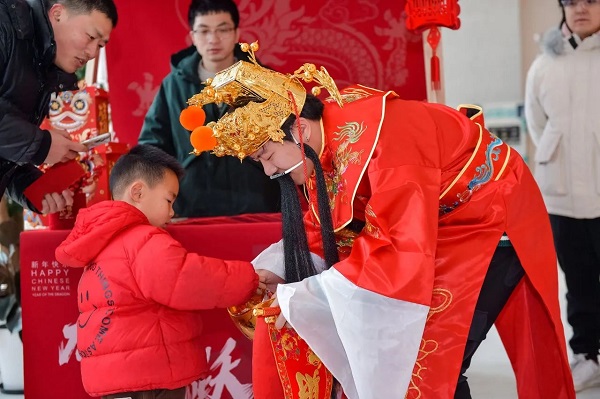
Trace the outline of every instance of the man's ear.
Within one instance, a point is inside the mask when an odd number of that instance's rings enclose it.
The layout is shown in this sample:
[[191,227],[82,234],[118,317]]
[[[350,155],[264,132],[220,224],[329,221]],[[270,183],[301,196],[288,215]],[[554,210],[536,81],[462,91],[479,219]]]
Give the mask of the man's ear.
[[236,43],[239,43],[240,41],[240,31],[239,27],[236,27],[234,33],[235,31],[236,39]]
[[190,30],[189,35],[191,42],[194,46],[197,46],[196,40],[196,36],[192,30]]
[[[302,134],[302,140],[306,143],[310,141],[310,139],[312,132],[311,126],[308,120],[302,117],[299,118],[300,128],[300,134]],[[294,122],[294,131],[297,132],[297,130],[298,122]]]
[[67,17],[64,15],[63,14],[65,10],[63,5],[59,3],[57,3],[52,6],[48,12],[49,18],[51,22],[60,22],[61,17]]

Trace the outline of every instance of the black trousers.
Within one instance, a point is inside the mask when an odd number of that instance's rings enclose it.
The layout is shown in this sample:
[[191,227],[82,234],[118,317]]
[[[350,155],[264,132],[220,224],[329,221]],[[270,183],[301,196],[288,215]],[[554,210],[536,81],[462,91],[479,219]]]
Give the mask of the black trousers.
[[494,253],[484,280],[476,306],[465,349],[462,366],[455,393],[454,399],[471,399],[470,389],[465,374],[470,365],[473,355],[484,339],[518,283],[524,275],[524,271],[513,247],[509,246],[503,247],[499,246]]
[[550,214],[550,218],[559,264],[565,275],[567,290],[567,309],[568,321],[573,329],[573,335],[569,342],[574,354],[584,354],[597,355],[600,348],[600,218],[590,219],[577,219]]
[[159,389],[155,390],[133,392],[129,392],[118,394],[113,394],[105,396],[102,396],[102,399],[184,399],[186,394],[186,387],[182,387],[174,390]]

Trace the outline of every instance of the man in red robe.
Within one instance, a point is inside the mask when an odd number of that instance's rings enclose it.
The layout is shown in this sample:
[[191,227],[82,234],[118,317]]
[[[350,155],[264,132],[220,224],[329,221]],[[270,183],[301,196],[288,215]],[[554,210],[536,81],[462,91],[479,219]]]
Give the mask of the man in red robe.
[[[464,374],[477,347],[495,322],[516,374],[520,399],[574,398],[558,302],[557,266],[549,223],[541,195],[524,161],[515,151],[485,129],[480,108],[466,107],[460,112],[441,105],[403,101],[394,93],[357,86],[338,92],[327,73],[307,64],[293,76],[286,76],[243,62],[216,76],[211,88],[238,108],[214,126],[217,155],[249,156],[263,165],[265,173],[281,181],[284,239],[266,250],[254,262],[257,271],[274,284],[282,318],[310,347],[308,359],[313,351],[341,385],[348,399],[389,398],[471,398]],[[296,347],[296,336],[276,333],[272,326],[266,329],[260,320],[256,331],[254,357],[255,398],[303,397],[298,392],[314,392],[321,375],[284,370]],[[304,91],[298,79],[315,80],[333,94],[324,103]],[[304,185],[310,208],[302,219],[295,185]],[[263,97],[248,100],[249,89]],[[243,92],[246,104],[234,101]]]

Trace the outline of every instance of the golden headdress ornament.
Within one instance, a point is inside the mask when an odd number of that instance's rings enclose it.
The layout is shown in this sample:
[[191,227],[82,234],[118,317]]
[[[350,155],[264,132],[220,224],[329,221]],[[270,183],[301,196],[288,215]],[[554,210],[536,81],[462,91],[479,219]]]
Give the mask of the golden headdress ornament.
[[306,90],[300,81],[315,82],[319,85],[312,88],[313,95],[319,95],[322,88],[326,89],[330,95],[341,107],[342,101],[339,91],[333,80],[324,67],[317,69],[315,65],[306,63],[292,74],[284,74],[259,66],[254,53],[259,49],[258,42],[241,44],[242,51],[249,53],[250,62],[240,61],[220,72],[212,79],[208,79],[203,90],[188,100],[189,109],[197,108],[210,103],[224,103],[236,108],[218,120],[207,124],[212,131],[205,129],[200,135],[196,135],[196,130],[187,128],[194,131],[191,137],[194,153],[198,156],[202,151],[211,150],[218,156],[230,155],[237,157],[241,160],[257,150],[268,140],[282,142],[285,135],[281,127],[289,116],[302,109],[306,96]]

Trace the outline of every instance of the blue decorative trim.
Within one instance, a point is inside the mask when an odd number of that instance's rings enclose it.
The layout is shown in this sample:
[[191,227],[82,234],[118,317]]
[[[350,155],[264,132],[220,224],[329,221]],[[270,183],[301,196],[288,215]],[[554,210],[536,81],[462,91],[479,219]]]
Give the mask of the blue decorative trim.
[[467,185],[466,189],[457,195],[457,200],[450,205],[440,204],[439,209],[439,215],[441,216],[451,212],[457,207],[462,204],[469,201],[473,193],[489,182],[494,177],[494,163],[497,162],[502,152],[501,146],[504,144],[502,140],[491,133],[489,133],[492,140],[487,146],[485,152],[485,162],[475,168],[475,173],[471,181]]
[[490,134],[493,141],[487,145],[485,154],[486,158],[486,162],[476,168],[476,174],[472,180],[469,183],[467,188],[472,192],[490,181],[494,172],[494,166],[493,162],[497,161],[501,152],[500,146],[503,144],[502,140],[492,134]]

